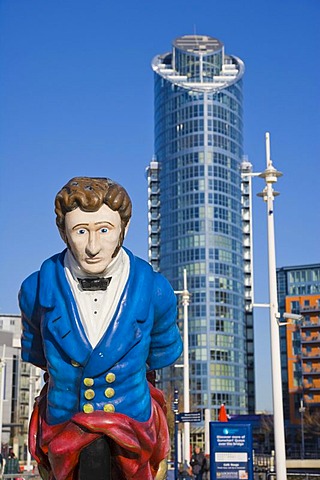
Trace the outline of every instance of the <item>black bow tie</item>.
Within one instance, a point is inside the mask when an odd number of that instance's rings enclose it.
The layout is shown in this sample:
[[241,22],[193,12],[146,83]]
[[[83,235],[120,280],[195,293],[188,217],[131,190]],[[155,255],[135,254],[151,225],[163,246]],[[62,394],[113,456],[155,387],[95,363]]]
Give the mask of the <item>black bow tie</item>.
[[101,290],[106,291],[111,281],[112,277],[105,278],[97,277],[89,277],[87,278],[78,278],[78,280],[81,286],[82,290],[87,291],[94,291]]

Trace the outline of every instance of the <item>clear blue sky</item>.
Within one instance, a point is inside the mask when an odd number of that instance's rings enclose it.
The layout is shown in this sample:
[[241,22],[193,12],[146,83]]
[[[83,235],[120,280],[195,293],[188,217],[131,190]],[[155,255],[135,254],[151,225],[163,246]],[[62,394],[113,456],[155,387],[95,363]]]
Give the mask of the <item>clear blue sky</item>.
[[[171,41],[181,35],[197,33],[216,37],[225,43],[226,52],[240,57],[245,63],[244,91],[245,151],[257,172],[265,169],[265,131],[271,133],[271,153],[274,164],[284,175],[275,187],[281,194],[275,205],[277,266],[319,262],[319,163],[320,141],[319,36],[320,0],[169,0],[112,1],[101,0],[0,0],[0,152],[1,276],[0,313],[18,313],[17,295],[21,281],[40,266],[43,260],[64,248],[54,224],[53,201],[56,193],[67,180],[76,175],[108,176],[122,183],[133,197],[134,213],[126,245],[143,258],[147,258],[147,188],[144,171],[153,154],[153,75],[150,64],[154,55],[171,50]],[[258,408],[271,410],[270,355],[268,312],[257,310],[255,315]],[[254,197],[255,243],[255,285],[257,302],[268,301],[266,225],[265,203]],[[255,192],[262,191],[264,181],[257,178],[254,182]]]

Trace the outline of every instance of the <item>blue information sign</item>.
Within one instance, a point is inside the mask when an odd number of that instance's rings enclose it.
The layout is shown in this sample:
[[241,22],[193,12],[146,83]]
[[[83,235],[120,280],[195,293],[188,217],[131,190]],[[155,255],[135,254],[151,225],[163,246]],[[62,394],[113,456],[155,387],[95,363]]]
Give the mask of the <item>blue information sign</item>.
[[235,422],[210,422],[210,472],[211,478],[219,480],[253,480],[253,466],[252,443],[252,430],[250,424],[238,424]]
[[181,422],[185,423],[186,422],[190,423],[195,422],[201,422],[201,412],[181,412],[183,413],[179,413],[177,416],[178,421]]

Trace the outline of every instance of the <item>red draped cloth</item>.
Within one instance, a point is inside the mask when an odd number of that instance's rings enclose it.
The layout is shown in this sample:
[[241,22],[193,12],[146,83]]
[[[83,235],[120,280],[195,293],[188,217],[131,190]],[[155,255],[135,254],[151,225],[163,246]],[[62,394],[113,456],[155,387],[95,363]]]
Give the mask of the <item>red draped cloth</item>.
[[167,456],[169,449],[169,440],[166,416],[165,402],[162,392],[149,384],[150,391],[152,398],[152,410],[150,418],[147,422],[138,422],[123,414],[100,411],[95,411],[89,414],[83,413],[77,413],[69,421],[56,425],[48,425],[45,420],[46,390],[37,398],[30,422],[29,433],[29,447],[31,455],[36,459],[42,478],[49,480],[77,480],[78,471],[77,467],[81,450],[95,440],[103,435],[108,436],[113,461],[112,472],[112,477],[118,480],[151,480],[155,478],[160,462]]

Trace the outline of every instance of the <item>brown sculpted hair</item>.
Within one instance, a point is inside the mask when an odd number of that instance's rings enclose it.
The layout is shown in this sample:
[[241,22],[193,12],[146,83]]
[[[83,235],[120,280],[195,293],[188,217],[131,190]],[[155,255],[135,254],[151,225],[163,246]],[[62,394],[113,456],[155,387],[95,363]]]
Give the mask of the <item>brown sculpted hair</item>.
[[86,212],[97,212],[104,203],[110,208],[119,213],[121,220],[121,232],[119,240],[119,244],[112,257],[115,257],[122,245],[126,227],[131,217],[132,209],[131,199],[125,189],[119,184],[108,178],[74,177],[57,193],[55,200],[56,223],[63,239],[65,239],[65,214],[78,208]]

